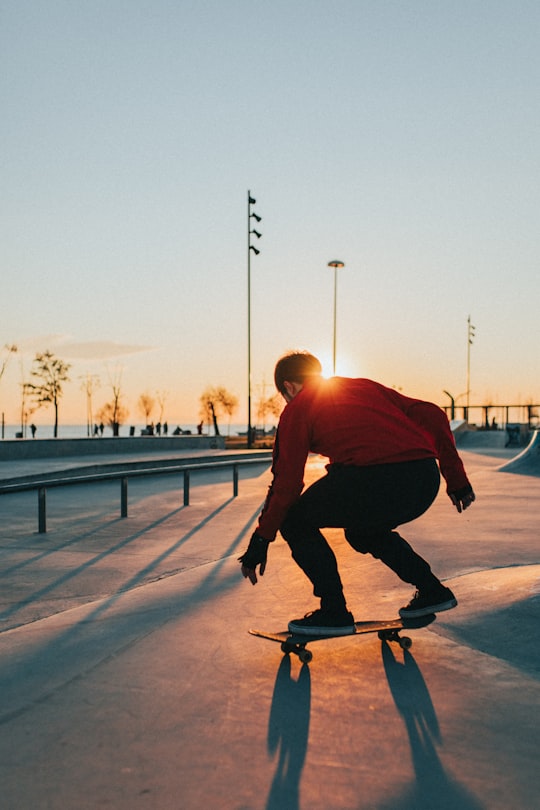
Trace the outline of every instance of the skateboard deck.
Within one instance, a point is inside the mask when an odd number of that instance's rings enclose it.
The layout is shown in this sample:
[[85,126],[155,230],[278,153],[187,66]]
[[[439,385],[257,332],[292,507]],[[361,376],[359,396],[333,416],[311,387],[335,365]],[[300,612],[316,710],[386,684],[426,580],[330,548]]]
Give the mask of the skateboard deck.
[[286,631],[271,633],[254,629],[247,631],[252,635],[272,641],[280,644],[282,651],[286,654],[294,653],[304,663],[309,663],[313,656],[312,652],[306,648],[307,644],[324,639],[342,638],[376,632],[381,640],[397,642],[402,649],[409,649],[412,645],[412,639],[406,635],[400,635],[401,630],[410,630],[423,628],[432,623],[436,618],[436,614],[430,614],[416,619],[397,619],[385,621],[370,621],[356,622],[354,631],[346,634],[332,635],[318,635],[296,634]]

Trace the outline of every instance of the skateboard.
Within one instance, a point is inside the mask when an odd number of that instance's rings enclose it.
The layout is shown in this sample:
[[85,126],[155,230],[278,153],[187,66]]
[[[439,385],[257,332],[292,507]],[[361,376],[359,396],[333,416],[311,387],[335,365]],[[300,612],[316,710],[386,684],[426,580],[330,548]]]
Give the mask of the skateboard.
[[338,638],[344,638],[354,635],[361,635],[369,633],[377,633],[379,638],[384,641],[390,641],[398,643],[401,648],[407,650],[412,646],[412,639],[406,635],[399,635],[402,630],[420,629],[429,625],[436,619],[435,613],[414,619],[398,619],[386,621],[370,621],[356,622],[354,631],[346,634],[332,635],[318,635],[296,634],[286,631],[270,633],[254,629],[247,631],[252,635],[275,642],[280,643],[282,651],[286,654],[294,653],[304,663],[309,663],[313,657],[312,651],[305,648],[308,643],[325,639]]

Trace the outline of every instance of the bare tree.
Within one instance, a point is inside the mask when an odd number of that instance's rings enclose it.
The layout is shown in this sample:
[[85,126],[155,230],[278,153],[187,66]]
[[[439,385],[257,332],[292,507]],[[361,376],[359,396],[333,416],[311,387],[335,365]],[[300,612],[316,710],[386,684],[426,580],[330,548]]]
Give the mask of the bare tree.
[[158,402],[159,408],[159,421],[163,424],[164,411],[165,407],[165,403],[169,395],[169,391],[156,391],[156,397]]
[[149,425],[151,413],[154,409],[156,402],[154,398],[147,392],[145,392],[139,396],[138,403],[137,403],[139,411],[145,418],[145,425]]
[[[11,354],[17,352],[17,346],[14,344],[5,344],[1,351],[2,356],[0,362],[0,380],[1,380],[6,368]],[[4,439],[4,415],[2,412],[1,427],[1,438]]]
[[31,415],[36,410],[35,406],[34,408],[28,407],[27,402],[28,397],[31,393],[28,383],[23,381],[21,384],[21,433],[26,439],[28,421]]
[[223,387],[209,387],[203,393],[200,398],[201,408],[200,412],[203,420],[213,423],[215,435],[220,435],[218,423],[218,418],[224,414],[229,415],[229,430],[230,428],[230,418],[238,406],[238,401],[237,397],[229,392]]
[[257,414],[262,423],[263,431],[266,429],[266,418],[269,416],[278,417],[283,408],[283,401],[281,395],[276,393],[269,397],[262,396],[258,403]]
[[111,427],[114,436],[119,436],[119,426],[124,423],[129,415],[129,411],[116,399],[114,399],[106,404],[98,411],[97,418],[103,423]]
[[113,399],[103,407],[98,416],[102,422],[108,423],[111,427],[113,432],[113,436],[119,436],[119,426],[126,420],[129,413],[128,409],[121,403],[122,391],[121,393],[122,369],[118,366],[112,374],[108,369],[109,382],[111,386],[113,394]]
[[38,408],[52,403],[54,409],[54,437],[58,437],[58,416],[59,402],[63,394],[63,383],[69,381],[68,372],[71,365],[55,357],[53,353],[48,351],[36,354],[33,362],[34,366],[31,371],[31,376],[38,381],[34,383],[30,382],[25,384],[27,390],[33,397]]
[[87,431],[87,435],[89,438],[92,434],[93,420],[93,402],[92,398],[94,393],[100,386],[100,381],[99,376],[88,373],[84,377],[80,377],[83,381],[80,389],[86,392]]
[[15,353],[19,350],[15,344],[10,345],[6,344],[2,347],[1,354],[2,352],[2,357],[0,361],[0,381],[2,378],[4,373],[11,355],[13,353]]

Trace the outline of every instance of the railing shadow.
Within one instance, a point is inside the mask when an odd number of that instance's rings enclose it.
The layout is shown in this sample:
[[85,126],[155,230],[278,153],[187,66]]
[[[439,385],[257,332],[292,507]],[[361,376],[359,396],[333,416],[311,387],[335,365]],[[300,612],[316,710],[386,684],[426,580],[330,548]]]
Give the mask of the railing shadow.
[[[13,573],[29,567],[46,559],[58,553],[58,552],[68,550],[96,535],[96,529],[94,526],[82,533],[63,542],[47,548],[38,549],[34,556],[30,556],[11,565],[0,571],[0,579],[9,578]],[[118,517],[109,519],[105,522],[99,524],[99,532],[109,529],[116,524],[123,523],[122,518]],[[175,510],[164,517],[166,519],[180,510]],[[16,550],[17,546],[14,544],[10,549],[10,551]],[[107,515],[111,513],[107,511]]]
[[[35,591],[0,613],[0,621],[5,622],[22,608],[34,603],[51,594],[54,590],[72,580],[105,559],[123,549],[147,533],[164,523],[185,507],[180,507],[149,524],[145,527],[95,555],[80,565],[70,569],[43,587]],[[192,533],[204,525],[204,520],[199,526],[183,537],[146,567],[151,570],[188,540]],[[31,560],[32,563],[38,562],[45,557],[65,550],[82,541],[79,537],[38,555]],[[228,499],[214,514],[225,508],[232,499]],[[6,572],[14,572],[18,566],[13,566]],[[126,590],[130,585],[124,585],[120,590]],[[144,573],[139,572],[137,582]],[[113,525],[116,521],[111,521],[108,525]]]
[[[121,551],[145,535],[162,525],[185,509],[187,507],[179,506],[114,544],[99,552],[79,565],[64,572],[43,586],[11,604],[0,612],[0,621],[3,625],[2,632],[17,625],[13,624],[6,626],[6,622],[16,616],[19,611],[51,595],[54,591],[88,571],[104,560]],[[235,500],[234,496],[227,499],[193,528],[178,539],[129,579],[116,587],[116,593],[122,593],[140,584],[168,558],[195,536],[206,524],[215,518]],[[17,563],[0,573],[0,579],[21,569],[74,546],[93,534],[94,532],[85,533],[53,548],[41,551],[29,560]],[[122,521],[119,517],[105,525],[109,527]],[[223,557],[232,552],[226,550]],[[100,532],[105,527],[100,526]]]
[[222,567],[245,538],[261,508],[259,504],[218,560],[212,561],[207,574],[190,590],[184,590],[171,597],[170,591],[163,593],[154,591],[142,611],[129,609],[114,613],[109,612],[119,600],[139,584],[152,568],[216,517],[227,504],[223,504],[180,538],[165,552],[161,554],[118,588],[109,597],[100,600],[77,620],[49,634],[44,633],[42,640],[11,657],[0,660],[0,725],[5,724],[79,676],[81,672],[89,672],[106,659],[129,646],[168,622],[197,611],[204,602],[206,609],[211,598],[241,585],[242,579],[237,568],[227,576],[219,576]]
[[285,654],[278,670],[273,694],[268,726],[267,743],[268,751],[271,756],[278,754],[276,768],[266,805],[266,810],[299,810],[299,786],[307,750],[309,733],[311,702],[311,681],[309,667],[304,664],[296,681],[291,675],[291,657]]
[[417,664],[410,652],[405,650],[403,664],[397,660],[388,642],[382,642],[382,655],[385,672],[393,699],[407,730],[415,776],[415,781],[400,795],[378,804],[378,810],[413,810],[437,808],[437,810],[480,810],[484,806],[446,772],[437,753],[437,746],[442,745],[441,733],[435,709],[427,685]]

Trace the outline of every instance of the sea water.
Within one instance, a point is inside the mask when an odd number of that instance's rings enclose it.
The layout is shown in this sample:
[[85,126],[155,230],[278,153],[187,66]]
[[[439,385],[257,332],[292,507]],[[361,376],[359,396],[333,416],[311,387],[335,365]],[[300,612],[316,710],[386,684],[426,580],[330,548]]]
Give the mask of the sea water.
[[[93,427],[85,425],[69,425],[60,423],[58,427],[58,438],[85,438],[93,435]],[[21,431],[21,425],[5,424],[3,430],[3,437],[0,432],[0,438],[9,439],[21,438],[16,434],[23,433],[23,438],[32,439],[32,432],[29,425]],[[239,424],[218,423],[221,436],[235,436],[247,432],[247,426]],[[135,436],[140,436],[145,428],[145,424],[135,424],[130,423],[119,426],[119,436],[129,437],[131,430]],[[186,424],[168,423],[167,436],[173,435],[178,426],[183,433],[198,434],[197,424]],[[50,424],[43,425],[39,424],[36,430],[35,439],[49,439],[54,438],[54,426]],[[203,424],[202,435],[214,435],[213,425]],[[104,426],[103,437],[113,437],[111,426]],[[164,435],[162,427],[160,435]]]

